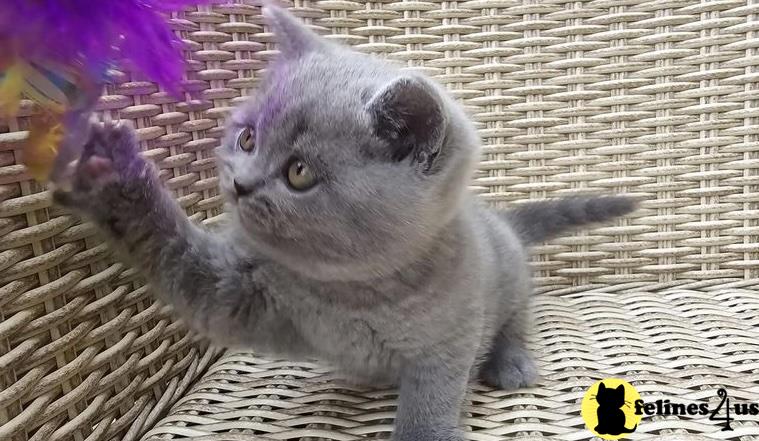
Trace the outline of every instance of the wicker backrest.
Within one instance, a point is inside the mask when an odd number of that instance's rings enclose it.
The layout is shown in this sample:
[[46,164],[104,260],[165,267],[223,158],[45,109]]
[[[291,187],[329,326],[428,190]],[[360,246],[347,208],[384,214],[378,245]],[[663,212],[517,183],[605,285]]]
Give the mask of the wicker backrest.
[[[759,275],[759,99],[759,6],[741,1],[656,0],[652,1],[475,0],[471,1],[326,1],[299,1],[294,11],[322,31],[346,42],[437,76],[465,105],[480,129],[485,144],[482,165],[473,187],[494,204],[580,192],[627,192],[644,199],[643,208],[632,218],[583,234],[560,239],[536,249],[537,276],[542,290],[574,289],[588,285],[652,283],[666,285],[689,281],[729,279],[735,286],[749,284]],[[75,440],[135,439],[171,403],[214,356],[170,320],[168,308],[155,303],[134,272],[114,260],[91,227],[52,207],[44,187],[31,181],[19,164],[19,151],[33,106],[26,102],[19,117],[0,124],[0,439]],[[194,219],[209,220],[221,210],[211,150],[217,145],[226,110],[254,91],[262,68],[274,53],[273,37],[263,25],[257,6],[239,4],[198,7],[172,19],[193,53],[188,76],[192,87],[202,91],[200,100],[180,104],[151,84],[124,75],[99,104],[105,118],[131,120],[138,127],[145,152],[158,163],[165,181]]]

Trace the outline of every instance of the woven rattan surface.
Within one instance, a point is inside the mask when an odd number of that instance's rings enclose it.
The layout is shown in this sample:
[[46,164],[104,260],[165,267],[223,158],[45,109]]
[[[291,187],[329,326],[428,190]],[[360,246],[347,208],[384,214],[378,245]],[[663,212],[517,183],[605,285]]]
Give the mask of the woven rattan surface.
[[[536,322],[531,345],[536,354],[542,378],[536,387],[510,392],[474,385],[466,399],[462,424],[466,427],[468,440],[495,441],[514,437],[520,439],[586,440],[592,437],[580,415],[580,402],[587,389],[598,380],[615,376],[631,381],[646,402],[660,399],[717,404],[717,388],[725,386],[733,402],[759,402],[759,291],[712,285],[703,288],[687,287],[661,291],[626,289],[613,292],[606,290],[561,296],[543,294],[536,297]],[[330,377],[329,371],[318,364],[275,361],[245,353],[225,354],[145,439],[194,439],[207,441],[276,439],[291,440],[320,438],[345,441],[371,437],[387,437],[391,429],[396,397],[394,391],[375,391],[348,387]],[[631,439],[652,439],[659,435],[674,435],[671,440],[696,441],[698,434],[712,439],[759,440],[759,416],[736,416],[732,432],[721,432],[722,425],[705,417],[645,416]]]
[[[494,204],[583,191],[629,192],[643,199],[642,210],[617,224],[555,241],[536,250],[537,278],[542,291],[566,293],[602,286],[669,286],[688,281],[730,279],[740,284],[759,277],[759,43],[759,6],[746,0],[566,1],[562,0],[378,1],[298,1],[294,10],[320,32],[438,77],[465,105],[481,130],[485,149],[474,188]],[[31,181],[20,164],[20,150],[34,107],[25,102],[19,118],[0,121],[0,439],[76,440],[136,439],[213,358],[169,318],[169,309],[157,304],[133,272],[114,260],[89,226],[51,206],[46,188]],[[256,6],[240,3],[193,8],[171,19],[191,50],[187,84],[200,95],[184,104],[138,78],[123,74],[99,104],[105,118],[132,120],[140,133],[142,149],[158,164],[165,181],[194,220],[209,220],[221,210],[212,156],[227,109],[252,92],[275,47]],[[730,322],[730,318],[716,306],[712,312]],[[579,426],[572,422],[563,433],[577,432]]]

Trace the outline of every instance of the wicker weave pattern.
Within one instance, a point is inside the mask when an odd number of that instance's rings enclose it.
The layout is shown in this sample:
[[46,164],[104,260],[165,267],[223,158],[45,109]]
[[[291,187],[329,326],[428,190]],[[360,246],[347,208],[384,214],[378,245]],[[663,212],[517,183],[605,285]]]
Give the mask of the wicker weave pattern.
[[[633,383],[647,403],[666,398],[676,402],[709,402],[716,408],[716,388],[726,387],[734,402],[756,401],[759,393],[756,383],[759,364],[759,293],[753,290],[727,289],[720,285],[699,288],[658,291],[633,290],[588,292],[569,296],[538,296],[536,308],[536,322],[533,345],[542,377],[538,386],[509,393],[474,384],[465,402],[462,422],[471,441],[497,441],[514,438],[527,441],[548,440],[588,440],[591,436],[580,416],[580,402],[587,389],[600,378],[621,377]],[[146,435],[144,441],[197,439],[202,441],[323,439],[349,441],[378,436],[385,437],[391,432],[396,402],[395,391],[370,391],[345,386],[317,364],[274,361],[243,353],[229,353],[219,360],[193,389],[177,403],[171,414]],[[736,417],[732,432],[721,432],[722,426],[706,417],[645,416],[631,439],[663,439],[658,435],[673,435],[671,440],[694,441],[705,439],[747,440],[759,437],[757,417]]]
[[[673,286],[696,279],[750,284],[759,274],[759,105],[757,100],[759,8],[747,0],[571,1],[558,0],[380,1],[297,1],[294,11],[328,35],[436,76],[461,99],[480,128],[485,145],[483,160],[474,187],[494,204],[582,191],[621,191],[639,195],[645,202],[637,217],[584,234],[558,240],[536,250],[537,277],[543,291],[567,293],[593,286]],[[179,394],[213,357],[170,321],[167,308],[154,303],[133,272],[114,260],[90,227],[51,207],[45,189],[30,181],[17,159],[33,107],[25,102],[20,118],[0,122],[0,439],[77,440],[136,439]],[[254,92],[260,73],[274,53],[273,36],[265,30],[257,7],[241,3],[205,6],[178,15],[173,21],[193,53],[187,78],[201,98],[181,104],[146,82],[124,75],[99,103],[105,119],[130,119],[138,128],[146,154],[157,162],[165,181],[195,221],[211,221],[221,208],[212,156],[227,109]]]
[[[19,161],[19,152],[34,106],[26,101],[17,120],[0,121],[0,440],[134,440],[158,419],[218,355],[218,350],[210,350],[170,317],[170,309],[156,302],[134,272],[112,258],[111,253],[89,224],[80,224],[77,219],[51,206],[47,190],[29,179]],[[194,12],[172,19],[178,32],[187,39],[194,57],[188,73],[190,90],[204,90],[201,100],[178,102],[152,84],[123,74],[98,104],[104,120],[129,119],[138,130],[145,154],[158,164],[163,179],[193,219],[210,223],[222,209],[217,190],[212,149],[218,144],[219,125],[229,98],[247,94],[250,81],[225,81],[229,76],[218,71],[218,53],[203,51],[203,46],[219,38],[213,29],[220,14]]]

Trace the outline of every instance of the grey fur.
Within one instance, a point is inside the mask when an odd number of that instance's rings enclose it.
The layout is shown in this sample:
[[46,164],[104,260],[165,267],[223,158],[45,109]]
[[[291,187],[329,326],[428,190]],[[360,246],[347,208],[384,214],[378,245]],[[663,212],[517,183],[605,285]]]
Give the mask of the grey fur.
[[[163,189],[152,166],[138,155],[133,131],[125,126],[95,127],[78,166],[71,192],[55,192],[56,200],[93,220],[146,275],[158,292],[191,326],[220,344],[293,357],[317,357],[336,365],[348,376],[374,383],[401,385],[394,440],[461,440],[457,427],[460,405],[471,373],[495,386],[511,388],[530,385],[538,375],[524,344],[531,290],[526,245],[575,226],[605,220],[633,210],[633,203],[622,197],[532,204],[505,214],[490,210],[466,190],[480,148],[477,134],[459,106],[438,86],[424,77],[399,71],[383,62],[322,40],[279,8],[267,8],[267,17],[282,41],[283,55],[271,70],[258,95],[235,112],[219,152],[221,188],[231,205],[231,224],[223,232],[211,233],[192,225],[167,190]],[[282,171],[291,155],[297,155],[314,169],[320,182],[305,193],[294,191],[286,184]],[[256,149],[249,154],[236,147],[236,137],[243,127],[255,128]],[[233,181],[251,192],[238,197]]]
[[574,227],[595,223],[603,222],[628,213],[635,209],[636,205],[635,200],[625,197],[612,196],[598,197],[589,197],[570,197],[563,199],[531,202],[505,212],[502,215],[509,225],[514,229],[525,244],[534,244],[554,237]]

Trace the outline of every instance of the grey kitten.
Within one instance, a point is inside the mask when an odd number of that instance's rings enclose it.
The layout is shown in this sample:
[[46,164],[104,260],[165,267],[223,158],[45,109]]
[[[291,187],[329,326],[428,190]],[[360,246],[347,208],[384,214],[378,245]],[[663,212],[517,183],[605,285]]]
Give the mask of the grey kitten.
[[123,126],[95,127],[74,175],[73,190],[55,192],[56,200],[92,219],[145,274],[161,296],[195,329],[220,344],[293,357],[318,357],[334,364],[351,377],[401,387],[393,439],[407,441],[463,439],[457,428],[460,408],[470,374],[495,387],[511,389],[530,385],[538,374],[524,343],[531,289],[526,247],[576,226],[603,221],[632,211],[635,203],[624,197],[576,198],[531,203],[507,212],[492,211],[466,190],[478,155],[478,135],[456,102],[436,83],[320,38],[282,9],[266,6],[265,15],[279,37],[282,55],[272,66],[258,94],[234,113],[218,155],[222,190],[231,206],[231,224],[222,232],[210,233],[190,223],[169,192],[162,188],[154,168],[139,156],[133,131]]

